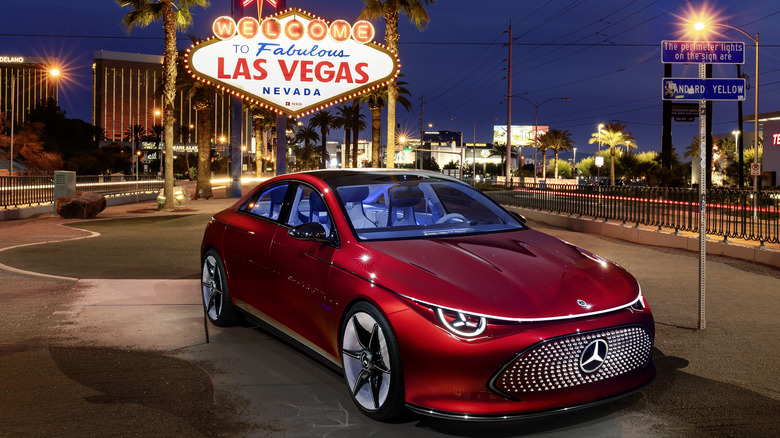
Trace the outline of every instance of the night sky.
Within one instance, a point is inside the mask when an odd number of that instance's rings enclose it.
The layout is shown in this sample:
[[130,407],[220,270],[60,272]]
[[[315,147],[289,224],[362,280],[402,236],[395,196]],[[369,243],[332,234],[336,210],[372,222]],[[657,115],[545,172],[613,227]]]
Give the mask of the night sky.
[[[482,1],[440,0],[428,9],[432,21],[422,33],[401,18],[400,60],[414,110],[408,113],[399,106],[396,117],[402,128],[416,136],[420,128],[422,99],[424,95],[423,119],[426,129],[463,131],[465,141],[471,141],[473,122],[477,122],[476,141],[491,141],[493,123],[507,124],[507,32],[511,23],[515,41],[513,47],[512,92],[535,102],[567,96],[571,101],[552,100],[539,106],[539,124],[570,131],[578,149],[578,160],[597,148],[586,143],[598,124],[619,120],[634,134],[640,151],[660,151],[663,65],[659,54],[662,40],[693,40],[693,34],[685,35],[685,19],[704,11],[722,22],[760,36],[760,113],[780,110],[780,4],[775,0],[696,2],[673,0],[654,1],[564,0],[539,1],[497,0]],[[41,0],[3,2],[3,26],[0,32],[0,56],[53,56],[62,62],[65,78],[60,87],[60,105],[69,117],[91,121],[91,66],[95,49],[161,55],[163,46],[161,22],[126,33],[119,21],[128,11],[107,0],[73,1]],[[341,18],[354,23],[363,7],[362,0],[287,0],[287,7],[298,7],[329,20]],[[230,14],[230,0],[213,0],[209,9],[194,9],[194,25],[179,37],[179,48],[190,46],[186,32],[202,38],[210,36],[211,23],[216,17]],[[714,102],[714,133],[729,133],[737,128],[737,104],[733,102]],[[741,33],[721,27],[722,34],[709,37],[711,41],[741,41],[746,43],[745,63],[742,67],[754,84],[755,44]],[[681,156],[697,131],[697,123],[673,122],[673,143]],[[512,122],[516,125],[534,125],[534,105],[517,98],[512,102]],[[697,77],[697,65],[674,65],[673,77]],[[714,77],[736,77],[736,66],[729,64],[714,67]],[[753,114],[753,89],[744,103],[744,115]],[[377,41],[384,42],[384,25],[377,22]],[[329,139],[338,140],[340,132],[330,133]],[[746,124],[745,131],[752,131],[752,124]],[[369,139],[370,130],[360,136]],[[453,116],[471,121],[451,120]]]

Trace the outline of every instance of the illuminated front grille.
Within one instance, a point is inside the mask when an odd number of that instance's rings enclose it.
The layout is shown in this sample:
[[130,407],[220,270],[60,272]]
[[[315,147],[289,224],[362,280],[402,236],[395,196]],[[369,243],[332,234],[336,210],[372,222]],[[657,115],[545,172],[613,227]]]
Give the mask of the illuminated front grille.
[[[555,390],[605,380],[644,367],[648,364],[652,350],[652,341],[649,333],[644,327],[630,326],[552,339],[539,343],[522,353],[505,366],[491,381],[491,387],[504,394],[514,397],[520,397],[524,394]],[[597,339],[605,340],[608,347],[603,364],[596,371],[587,373],[580,369],[580,358],[584,348]]]

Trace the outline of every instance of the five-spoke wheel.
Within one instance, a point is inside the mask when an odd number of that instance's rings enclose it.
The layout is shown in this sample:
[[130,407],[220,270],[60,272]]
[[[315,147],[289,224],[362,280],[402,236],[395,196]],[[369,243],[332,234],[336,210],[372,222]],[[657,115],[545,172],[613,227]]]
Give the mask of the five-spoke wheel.
[[404,401],[403,378],[397,344],[394,334],[383,315],[373,305],[363,302],[357,304],[351,308],[341,330],[341,349],[345,378],[352,397],[356,404],[367,416],[379,420],[388,420],[401,414],[404,409]]

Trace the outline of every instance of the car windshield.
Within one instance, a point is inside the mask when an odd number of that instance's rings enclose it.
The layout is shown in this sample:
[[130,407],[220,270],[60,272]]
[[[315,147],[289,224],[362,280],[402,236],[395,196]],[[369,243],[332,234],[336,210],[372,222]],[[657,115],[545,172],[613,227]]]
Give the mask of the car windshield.
[[379,172],[375,174],[361,174],[338,178],[328,181],[340,198],[346,216],[360,240],[372,240],[449,236],[463,234],[488,233],[524,229],[523,224],[479,191],[455,179],[421,174],[386,174]]

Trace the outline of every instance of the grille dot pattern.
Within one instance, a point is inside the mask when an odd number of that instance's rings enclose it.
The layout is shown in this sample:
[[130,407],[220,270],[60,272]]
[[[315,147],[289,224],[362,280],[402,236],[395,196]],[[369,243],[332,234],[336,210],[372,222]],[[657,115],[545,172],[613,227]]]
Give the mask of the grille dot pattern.
[[[645,328],[638,326],[631,326],[553,339],[539,344],[519,356],[501,370],[493,380],[493,387],[504,394],[516,397],[525,394],[556,390],[604,380],[644,367],[648,363],[652,350],[652,341],[649,333]],[[581,370],[579,364],[581,353],[588,344],[597,339],[604,339],[609,347],[602,366],[594,372],[586,373]]]

